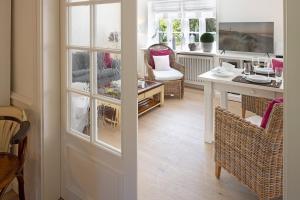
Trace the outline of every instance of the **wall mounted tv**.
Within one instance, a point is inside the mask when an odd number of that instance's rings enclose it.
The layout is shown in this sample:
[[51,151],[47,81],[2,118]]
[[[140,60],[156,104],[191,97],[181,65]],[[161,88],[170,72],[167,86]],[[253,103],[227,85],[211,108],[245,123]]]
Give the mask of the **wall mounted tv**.
[[258,53],[274,53],[274,22],[228,22],[224,23],[219,23],[219,49],[225,51],[253,52]]

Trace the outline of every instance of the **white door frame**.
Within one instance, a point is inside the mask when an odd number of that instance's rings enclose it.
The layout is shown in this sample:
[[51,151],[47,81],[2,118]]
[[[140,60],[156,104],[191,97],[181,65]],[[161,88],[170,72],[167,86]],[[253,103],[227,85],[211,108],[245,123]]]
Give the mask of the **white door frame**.
[[[60,0],[39,0],[37,8],[39,14],[37,16],[40,20],[38,20],[38,32],[43,33],[43,37],[39,42],[40,44],[38,49],[44,53],[38,55],[37,61],[41,60],[41,70],[44,72],[50,68],[57,71],[51,71],[55,74],[44,74],[39,77],[40,83],[44,82],[44,79],[52,80],[48,85],[54,87],[57,91],[61,90],[55,84],[60,81],[60,77],[56,76],[60,66],[51,65],[51,62],[60,61],[56,53],[60,51],[57,46],[46,46],[47,39],[51,38],[56,40],[53,44],[59,43],[60,34],[56,31],[59,29],[59,22],[56,17],[58,16],[59,10],[59,5]],[[47,165],[45,161],[51,162],[57,166],[60,166],[60,149],[52,148],[49,150],[50,147],[60,142],[60,136],[59,131],[53,132],[44,132],[48,126],[46,124],[50,125],[51,121],[43,121],[41,127],[41,182],[41,199],[48,200],[59,199],[57,198],[60,194],[60,189],[56,186],[60,186],[60,180],[55,177],[60,176],[60,172],[53,172],[52,166]],[[293,151],[296,155],[288,160],[284,159],[285,169],[285,185],[284,190],[286,196],[289,190],[292,199],[292,194],[296,199],[298,191],[296,187],[299,179],[299,175],[292,172],[297,172],[299,167],[299,163],[297,159],[297,153],[296,148],[300,149],[297,143]],[[297,50],[299,46],[292,40],[298,37],[287,39],[288,34],[286,32],[288,29],[286,24],[287,20],[296,22],[298,18],[287,18],[288,11],[291,15],[295,11],[291,9],[298,8],[299,3],[295,1],[292,3],[296,5],[292,5],[288,6],[288,1],[291,5],[291,1],[284,0],[285,8],[285,44],[296,45],[290,48]],[[285,151],[284,156],[287,157],[290,146],[286,143],[289,139],[292,142],[294,138],[288,139],[292,136],[290,132],[285,135],[285,146],[284,144]],[[286,90],[286,99],[289,94],[297,94],[299,88],[295,88],[291,85],[287,85]],[[38,95],[41,99],[43,107],[49,99],[49,96],[44,96],[45,89],[44,87]],[[54,115],[48,115],[44,110],[41,115],[44,120],[46,114],[53,123],[56,123],[60,120]],[[132,199],[135,199],[135,186],[129,186],[127,187],[133,187],[127,191],[133,190],[130,194],[126,195]],[[286,70],[285,76],[287,80],[288,75],[293,73],[297,70],[293,68]],[[290,184],[296,186],[294,187],[287,189],[289,179],[295,182]],[[297,63],[298,59],[290,60],[288,64]],[[287,164],[289,164],[289,168],[294,171],[290,171],[290,175],[287,174]],[[124,150],[129,154],[133,148]],[[285,120],[288,119],[287,110],[285,113]],[[291,116],[291,122],[298,119]],[[289,50],[287,46],[285,48],[285,54]],[[288,131],[285,125],[285,134]],[[48,136],[52,136],[52,139],[49,140]],[[297,133],[292,137],[298,137]],[[298,138],[293,141],[300,141]],[[47,6],[51,6],[51,10],[47,7]],[[60,98],[60,94],[55,96]],[[293,130],[298,130],[295,126]],[[287,54],[285,57],[290,59]],[[52,108],[58,108],[52,105]],[[134,173],[132,168],[131,173]],[[135,23],[129,24],[129,26]],[[46,32],[50,30],[47,34]],[[52,195],[56,196],[55,198]]]
[[40,79],[41,87],[40,85],[41,92],[40,96],[41,102],[40,108],[41,112],[41,189],[41,197],[37,197],[37,199],[50,200],[55,200],[59,199],[61,195],[60,186],[60,176],[61,178],[60,170],[61,166],[60,159],[60,143],[61,139],[60,130],[60,109],[61,111],[60,73],[60,0],[39,0],[37,4],[38,22],[38,29],[40,37],[38,43],[38,49],[37,53],[39,58],[39,64],[41,67]]

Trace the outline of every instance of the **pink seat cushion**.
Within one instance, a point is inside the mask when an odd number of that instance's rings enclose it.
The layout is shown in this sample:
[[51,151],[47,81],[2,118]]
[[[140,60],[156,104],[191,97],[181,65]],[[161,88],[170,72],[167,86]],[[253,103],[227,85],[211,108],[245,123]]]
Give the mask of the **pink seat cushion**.
[[282,104],[283,102],[283,98],[281,97],[279,98],[273,99],[269,104],[265,112],[264,113],[261,123],[261,127],[264,128],[266,128],[267,125],[271,114],[272,112],[272,110],[275,104]]
[[153,56],[164,56],[169,55],[171,54],[171,50],[167,49],[163,50],[158,50],[150,49],[150,56],[149,65],[152,66],[153,69],[155,69],[155,65],[154,61]]
[[277,68],[283,68],[284,64],[282,60],[276,59],[272,59],[272,65],[274,70]]

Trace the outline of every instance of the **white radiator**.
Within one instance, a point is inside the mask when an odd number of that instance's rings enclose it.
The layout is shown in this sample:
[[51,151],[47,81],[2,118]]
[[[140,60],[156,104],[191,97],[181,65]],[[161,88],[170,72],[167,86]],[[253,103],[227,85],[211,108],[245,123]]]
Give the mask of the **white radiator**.
[[201,81],[197,78],[197,76],[208,71],[212,69],[213,67],[214,60],[213,57],[209,56],[193,55],[177,54],[177,62],[185,66],[185,83],[197,85],[201,85]]

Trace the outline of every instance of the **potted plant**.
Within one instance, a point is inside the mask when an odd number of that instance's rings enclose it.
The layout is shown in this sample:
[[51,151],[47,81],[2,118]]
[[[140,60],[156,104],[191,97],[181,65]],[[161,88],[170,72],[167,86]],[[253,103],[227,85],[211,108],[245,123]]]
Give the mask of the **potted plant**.
[[211,52],[213,47],[214,37],[214,35],[210,33],[206,32],[207,33],[203,33],[200,38],[201,44],[202,44],[202,48],[204,52]]

